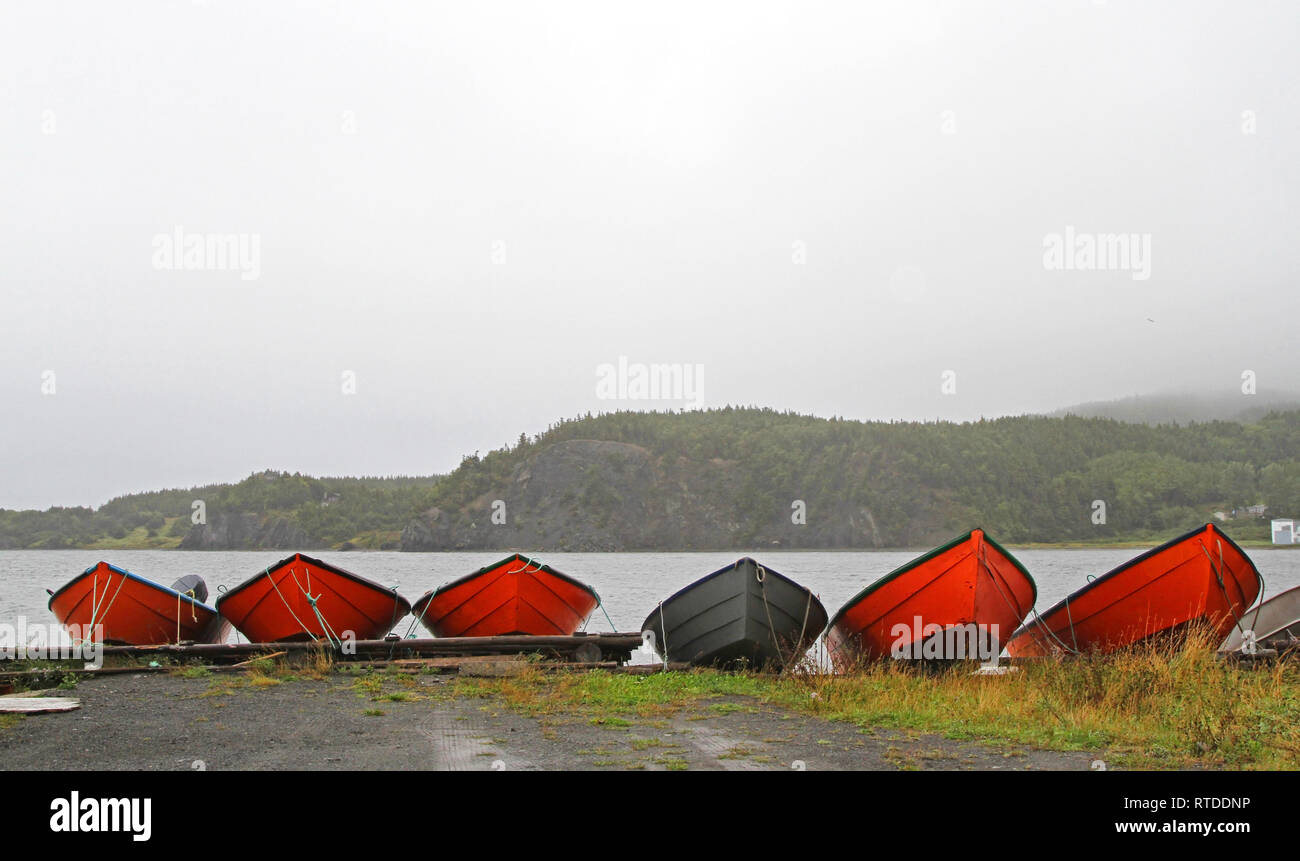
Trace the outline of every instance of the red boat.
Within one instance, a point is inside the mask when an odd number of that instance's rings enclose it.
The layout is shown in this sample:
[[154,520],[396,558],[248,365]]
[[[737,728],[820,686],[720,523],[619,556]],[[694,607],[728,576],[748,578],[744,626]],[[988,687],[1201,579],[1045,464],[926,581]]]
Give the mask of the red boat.
[[860,663],[887,657],[943,659],[996,657],[1006,632],[1014,631],[1030,611],[1036,599],[1036,583],[1019,562],[978,528],[885,575],[854,597],[830,621],[826,638],[827,650],[837,670],[847,671]]
[[279,562],[223,594],[216,602],[217,608],[249,641],[263,643],[325,639],[334,642],[344,639],[368,640],[384,637],[411,608],[408,601],[389,588],[315,558],[296,554]]
[[1185,635],[1194,624],[1207,626],[1216,644],[1222,641],[1258,595],[1263,585],[1256,567],[1243,550],[1211,523],[1143,554],[1090,582],[1016,632],[1007,648],[1012,657],[1044,656],[1056,653],[1111,652],[1162,634],[1175,637]]
[[[209,643],[224,639],[227,631],[216,609],[205,604],[207,589],[200,577],[185,577],[172,587],[167,587],[105,562],[101,561],[50,595],[48,606],[61,623],[78,639],[114,644],[139,645],[173,644],[183,642]],[[102,638],[93,632],[97,625],[103,625]]]
[[525,556],[516,554],[429,592],[416,601],[412,611],[424,626],[436,637],[491,636],[513,634],[571,636],[599,605],[600,598],[591,587]]

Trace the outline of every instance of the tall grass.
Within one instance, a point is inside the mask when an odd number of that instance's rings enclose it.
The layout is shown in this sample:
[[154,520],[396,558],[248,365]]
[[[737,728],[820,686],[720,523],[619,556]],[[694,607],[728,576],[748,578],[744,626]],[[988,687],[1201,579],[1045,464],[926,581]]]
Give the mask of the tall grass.
[[934,670],[887,661],[848,676],[806,675],[775,686],[773,699],[813,714],[862,724],[930,730],[954,737],[991,738],[1057,749],[1108,749],[1133,765],[1297,767],[1300,750],[1300,671],[1289,662],[1254,668],[1220,660],[1215,653],[1216,637],[1196,631],[1178,645],[1151,644],[1111,655],[1052,659],[1017,664],[1014,671],[1002,676],[973,676],[971,663]]
[[703,670],[636,676],[594,672],[557,676],[533,672],[506,679],[458,679],[457,693],[499,699],[508,707],[534,715],[557,714],[660,716],[720,696],[744,697],[803,714],[870,727],[911,729],[956,738],[1066,750],[1094,751],[1119,764],[1140,767],[1300,768],[1300,664],[1286,661],[1251,668],[1216,658],[1213,637],[1195,633],[1180,645],[1149,645],[1117,654],[1025,662],[1002,676],[975,676],[973,662],[937,667],[894,661],[878,662],[847,675],[807,672],[773,676]]

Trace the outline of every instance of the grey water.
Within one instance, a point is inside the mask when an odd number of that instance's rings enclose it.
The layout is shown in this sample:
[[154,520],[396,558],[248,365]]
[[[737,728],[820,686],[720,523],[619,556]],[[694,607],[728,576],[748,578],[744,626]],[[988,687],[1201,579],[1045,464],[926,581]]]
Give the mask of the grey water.
[[[635,631],[660,600],[745,554],[813,590],[832,615],[850,598],[874,580],[919,555],[916,551],[832,552],[726,551],[681,553],[549,553],[539,560],[595,588],[603,600],[589,621],[588,631]],[[167,586],[184,574],[198,574],[208,582],[211,604],[223,588],[231,588],[289,554],[276,551],[205,552],[68,550],[64,551],[0,551],[0,624],[16,624],[20,616],[28,627],[56,623],[48,609],[46,589],[54,590],[102,559]],[[410,601],[428,590],[503,558],[504,552],[461,553],[327,552],[309,554],[397,590]],[[1142,552],[1140,548],[1112,549],[1010,549],[1037,581],[1040,612],[1087,583],[1087,577],[1100,575]],[[1300,550],[1261,548],[1247,551],[1265,579],[1265,599],[1300,584]],[[403,636],[415,625],[409,615],[393,629]]]

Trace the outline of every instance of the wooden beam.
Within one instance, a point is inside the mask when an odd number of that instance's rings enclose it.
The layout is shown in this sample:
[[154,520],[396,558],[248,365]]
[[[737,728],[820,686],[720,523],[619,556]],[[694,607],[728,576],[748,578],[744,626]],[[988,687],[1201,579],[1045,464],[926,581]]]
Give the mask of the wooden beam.
[[237,662],[267,652],[305,653],[317,648],[344,659],[382,656],[390,660],[398,657],[453,656],[551,652],[564,655],[581,653],[587,656],[595,656],[597,648],[602,658],[625,659],[642,644],[638,633],[577,634],[572,636],[538,636],[516,635],[489,637],[427,638],[355,641],[346,644],[350,652],[341,654],[339,649],[324,643],[309,642],[196,644],[141,646],[104,646],[104,656],[155,657],[159,656],[200,657],[216,662]]
[[79,699],[56,697],[6,697],[0,699],[0,713],[36,714],[72,711],[81,708]]

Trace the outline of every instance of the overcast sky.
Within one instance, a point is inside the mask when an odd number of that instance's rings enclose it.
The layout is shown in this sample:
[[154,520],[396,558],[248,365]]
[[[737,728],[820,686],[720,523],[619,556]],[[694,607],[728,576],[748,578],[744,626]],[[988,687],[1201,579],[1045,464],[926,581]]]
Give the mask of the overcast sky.
[[[4,3],[0,30],[0,507],[96,504],[124,492],[238,479],[263,467],[320,474],[428,474],[584,411],[749,404],[855,418],[979,418],[1171,389],[1235,393],[1250,369],[1261,392],[1295,387],[1300,159],[1300,13],[1293,2],[686,3],[200,3]],[[619,362],[703,367],[702,386],[673,400],[601,398],[596,386]],[[1073,254],[1095,236],[1131,241],[1129,261]],[[242,236],[246,258],[220,270],[206,239]]]

